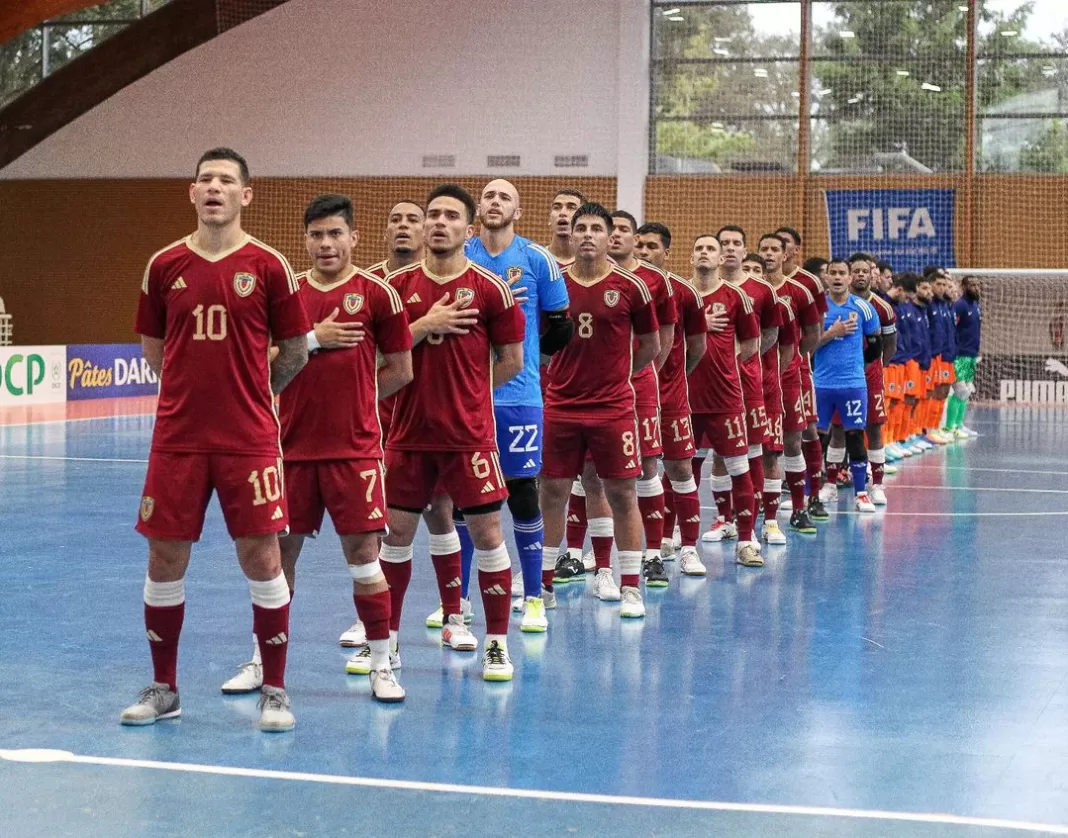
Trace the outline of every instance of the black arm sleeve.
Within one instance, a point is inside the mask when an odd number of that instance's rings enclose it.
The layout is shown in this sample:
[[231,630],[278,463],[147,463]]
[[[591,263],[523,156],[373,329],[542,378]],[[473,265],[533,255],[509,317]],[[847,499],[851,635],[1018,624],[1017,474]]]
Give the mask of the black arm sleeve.
[[880,334],[866,336],[863,355],[865,364],[869,364],[877,359],[881,358],[882,350],[882,338]]
[[540,336],[540,354],[550,356],[566,346],[574,332],[574,322],[570,319],[568,311],[563,310],[545,312],[547,326],[545,330]]

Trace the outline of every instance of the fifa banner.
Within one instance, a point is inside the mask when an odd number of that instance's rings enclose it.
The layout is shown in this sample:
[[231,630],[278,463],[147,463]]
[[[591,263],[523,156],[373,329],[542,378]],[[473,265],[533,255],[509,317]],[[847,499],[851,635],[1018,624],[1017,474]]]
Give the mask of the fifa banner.
[[[981,360],[976,370],[975,385],[979,399],[1009,404],[1068,405],[1068,276],[1053,274],[1030,274],[986,275],[977,270],[976,275],[982,286],[981,308],[982,312]],[[957,272],[958,277],[967,273]]]
[[0,348],[0,405],[20,405],[54,403],[63,403],[66,399],[65,369],[66,365],[66,346],[11,346]]
[[158,379],[144,358],[141,344],[106,344],[102,345],[72,345],[66,347],[65,361],[67,400],[82,400],[130,396],[153,395],[158,394]]
[[864,189],[860,190],[824,190],[832,255],[841,259],[859,250],[891,264],[895,272],[907,271],[920,272],[925,266],[955,267],[954,232],[954,189]]

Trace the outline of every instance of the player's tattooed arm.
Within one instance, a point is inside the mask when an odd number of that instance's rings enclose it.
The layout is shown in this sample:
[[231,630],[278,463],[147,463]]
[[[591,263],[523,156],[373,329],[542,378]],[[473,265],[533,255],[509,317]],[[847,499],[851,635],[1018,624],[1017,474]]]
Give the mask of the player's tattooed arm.
[[685,372],[687,376],[694,370],[707,351],[707,339],[705,333],[701,333],[686,336],[686,365]]
[[778,348],[780,370],[785,370],[792,361],[795,355],[796,346],[792,343],[780,344]]
[[897,331],[883,335],[882,360],[884,367],[889,365],[897,350]]
[[659,333],[655,331],[644,335],[637,336],[638,344],[633,353],[632,375],[638,372],[654,360],[660,351]]
[[759,339],[755,337],[740,342],[739,346],[738,355],[739,361],[744,362],[748,360],[755,355],[759,347]]
[[159,379],[162,374],[162,368],[164,345],[164,339],[142,336],[142,341],[143,355],[149,366]]
[[278,394],[287,386],[306,364],[308,360],[308,350],[306,336],[302,335],[296,337],[280,340],[276,342],[278,353],[271,363],[270,370],[270,383],[273,394]]
[[658,371],[662,368],[667,359],[673,345],[675,324],[661,324],[659,327],[659,334],[660,348],[655,359],[655,369]]
[[821,324],[817,323],[804,326],[801,337],[799,351],[806,356],[816,349],[818,345],[822,346]]
[[494,389],[498,388],[514,378],[523,368],[523,343],[508,344],[494,347],[494,358],[492,368],[492,383]]
[[769,328],[765,328],[761,330],[759,350],[761,356],[773,348],[778,340],[779,327],[775,326]]

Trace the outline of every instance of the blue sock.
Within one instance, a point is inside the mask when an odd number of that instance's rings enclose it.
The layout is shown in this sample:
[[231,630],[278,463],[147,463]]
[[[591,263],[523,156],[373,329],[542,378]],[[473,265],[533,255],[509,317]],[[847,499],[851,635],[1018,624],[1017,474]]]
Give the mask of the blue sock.
[[461,596],[465,599],[469,599],[469,587],[474,550],[474,546],[470,536],[466,522],[462,521],[454,521],[455,527],[460,540],[461,566]]
[[514,536],[520,560],[524,586],[524,596],[540,596],[542,587],[542,549],[544,537],[543,519],[539,513],[537,518],[530,520],[513,520]]
[[867,460],[863,461],[850,461],[850,469],[852,477],[855,495],[866,491],[867,465]]

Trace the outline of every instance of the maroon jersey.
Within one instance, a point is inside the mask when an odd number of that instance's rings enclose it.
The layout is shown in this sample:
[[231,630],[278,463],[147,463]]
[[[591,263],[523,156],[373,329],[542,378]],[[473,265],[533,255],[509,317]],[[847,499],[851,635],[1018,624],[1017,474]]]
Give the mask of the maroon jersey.
[[283,456],[286,461],[333,460],[382,457],[382,432],[377,409],[377,351],[387,355],[411,349],[411,337],[407,316],[398,294],[383,281],[354,267],[347,276],[329,285],[320,285],[306,273],[298,276],[305,308],[313,322],[323,321],[335,308],[339,311],[337,322],[357,322],[363,324],[365,337],[358,345],[347,349],[320,351],[312,354],[307,365],[280,396]]
[[435,277],[422,262],[389,275],[388,281],[404,302],[411,323],[418,321],[444,296],[479,311],[477,323],[464,335],[430,335],[412,349],[414,380],[397,394],[387,448],[408,451],[497,452],[492,395],[492,347],[524,342],[526,321],[505,280],[469,261],[459,274],[448,277]]
[[269,348],[272,341],[302,336],[312,329],[298,292],[299,285],[286,259],[278,252],[247,235],[239,245],[223,255],[205,254],[194,247],[189,236],[152,256],[146,268],[136,318],[136,331],[141,335],[164,340],[163,369],[152,450],[183,453],[277,454],[279,427],[270,386]]
[[[797,325],[798,343],[802,335],[804,328],[822,323],[822,316],[813,296],[803,284],[795,280],[787,279],[776,289],[777,295],[789,304]],[[799,353],[794,356],[789,369],[799,369],[801,364],[801,358]]]
[[737,349],[739,342],[759,337],[760,329],[748,295],[729,283],[724,282],[714,291],[701,294],[704,310],[709,314],[727,314],[727,327],[721,331],[707,331],[707,351],[689,377],[690,406],[693,413],[740,413],[744,409]]
[[704,334],[708,330],[701,298],[697,291],[690,283],[674,274],[669,273],[668,277],[672,287],[678,318],[674,332],[672,347],[663,366],[658,373],[662,416],[678,417],[689,416],[690,411],[685,368],[686,364],[686,337],[693,335]]
[[[755,279],[747,277],[738,286],[751,300],[754,314],[761,330],[775,328],[781,326],[782,317],[775,293],[770,284],[761,279]],[[775,344],[762,356],[760,350],[746,361],[741,363],[741,370],[743,394],[746,403],[758,405],[763,403],[763,365],[764,355],[776,352]]]
[[571,317],[577,327],[573,337],[550,361],[544,411],[546,416],[607,420],[634,416],[636,405],[635,392],[631,382],[632,377],[634,337],[656,332],[658,325],[649,287],[634,274],[611,264],[609,272],[601,279],[587,285],[573,278],[573,266],[563,272],[569,297]]
[[[884,341],[888,336],[896,333],[896,314],[893,306],[888,302],[876,294],[872,293],[864,300],[870,303],[877,313],[880,324],[880,334]],[[868,364],[867,368],[871,369],[877,365],[882,368],[881,356]]]
[[380,279],[385,279],[389,272],[387,264],[388,260],[383,260],[372,265],[365,269],[366,272]]
[[[659,326],[677,323],[678,316],[673,295],[673,290],[665,272],[648,263],[640,261],[633,273],[646,283],[652,297],[652,302]],[[660,405],[657,374],[654,363],[647,366],[634,376],[634,386],[637,404],[648,407],[656,407]]]
[[806,271],[802,268],[798,267],[788,278],[801,283],[812,296],[817,306],[822,319],[822,315],[826,313],[828,309],[828,305],[827,296],[823,285],[819,278]]

